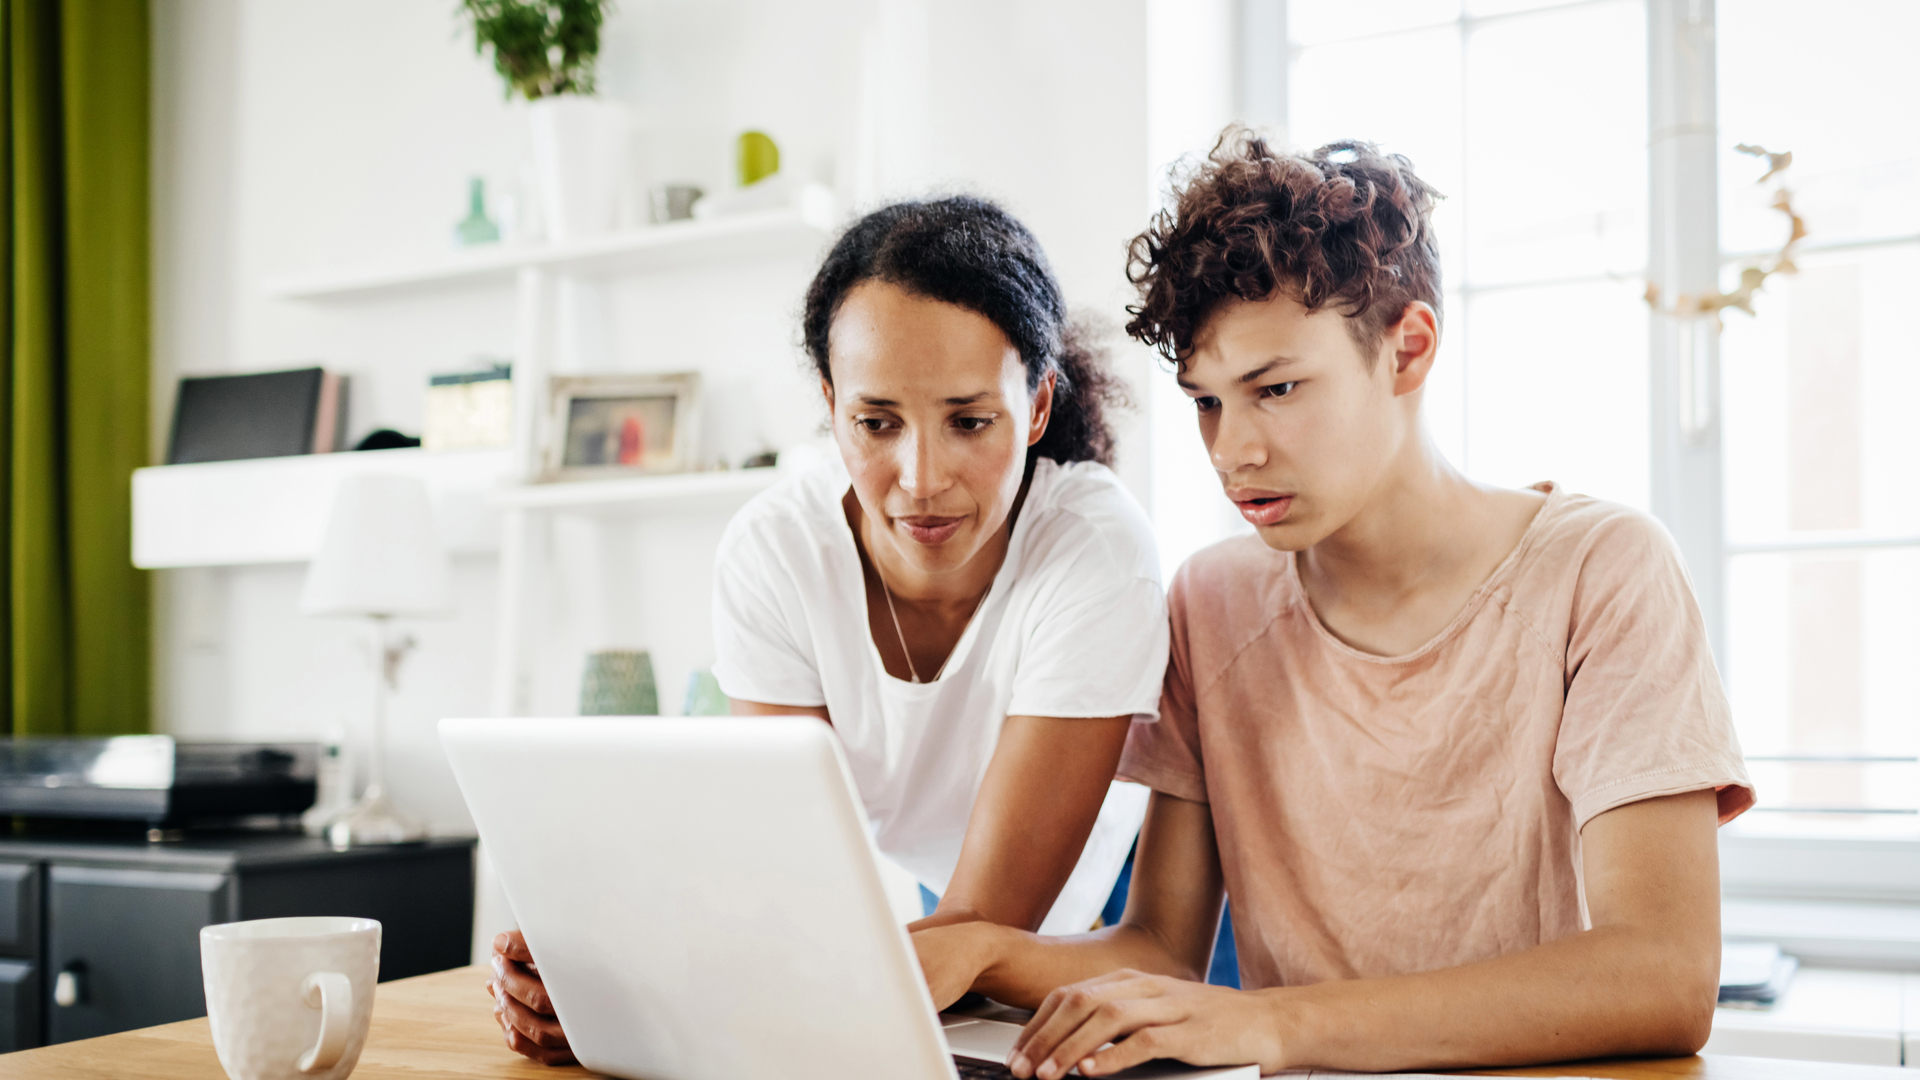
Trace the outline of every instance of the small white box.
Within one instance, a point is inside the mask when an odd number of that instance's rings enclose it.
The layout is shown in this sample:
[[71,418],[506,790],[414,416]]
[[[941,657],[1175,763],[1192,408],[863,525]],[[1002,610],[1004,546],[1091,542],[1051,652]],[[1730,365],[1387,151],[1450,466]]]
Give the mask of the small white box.
[[426,397],[422,442],[423,448],[432,451],[497,448],[509,445],[512,433],[513,394],[510,364],[500,363],[478,371],[432,376]]

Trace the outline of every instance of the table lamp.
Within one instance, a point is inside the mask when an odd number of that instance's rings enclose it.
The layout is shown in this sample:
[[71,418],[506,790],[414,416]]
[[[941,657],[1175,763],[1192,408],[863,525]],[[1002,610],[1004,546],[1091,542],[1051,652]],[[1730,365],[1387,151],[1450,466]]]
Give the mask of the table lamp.
[[320,550],[309,566],[300,603],[302,614],[318,616],[356,616],[371,619],[377,656],[367,783],[360,798],[328,822],[324,833],[334,845],[401,843],[425,838],[425,827],[400,813],[388,797],[385,775],[385,716],[388,692],[397,688],[398,665],[415,643],[410,635],[393,636],[390,624],[393,617],[438,614],[449,607],[449,562],[438,536],[425,485],[416,478],[395,475],[365,474],[345,477],[337,492]]

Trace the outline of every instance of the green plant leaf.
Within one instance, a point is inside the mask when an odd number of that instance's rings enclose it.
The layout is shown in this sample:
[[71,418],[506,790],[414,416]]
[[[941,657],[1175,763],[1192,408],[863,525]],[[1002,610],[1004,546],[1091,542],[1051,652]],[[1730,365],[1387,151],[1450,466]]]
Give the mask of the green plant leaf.
[[509,98],[516,92],[529,100],[564,93],[592,93],[595,87],[594,70],[605,16],[612,6],[609,0],[461,0],[461,10],[473,25],[476,52],[483,55],[491,47],[496,71],[504,78]]

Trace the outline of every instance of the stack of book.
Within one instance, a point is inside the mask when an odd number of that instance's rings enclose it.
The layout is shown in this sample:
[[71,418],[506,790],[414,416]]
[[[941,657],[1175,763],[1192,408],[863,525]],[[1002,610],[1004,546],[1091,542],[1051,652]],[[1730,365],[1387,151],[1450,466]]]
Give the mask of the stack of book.
[[1799,963],[1795,957],[1782,953],[1777,944],[1734,944],[1724,944],[1718,1001],[1722,1006],[1762,1009],[1772,1006],[1785,991]]
[[345,377],[316,367],[295,370],[250,374],[182,378],[177,395],[168,464],[178,464],[327,453],[341,448],[346,426]]

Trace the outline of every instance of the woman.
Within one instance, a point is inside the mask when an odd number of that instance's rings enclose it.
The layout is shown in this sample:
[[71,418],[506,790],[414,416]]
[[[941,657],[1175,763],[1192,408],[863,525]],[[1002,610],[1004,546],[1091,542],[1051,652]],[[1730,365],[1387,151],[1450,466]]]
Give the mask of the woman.
[[[840,458],[759,495],[732,522],[716,555],[716,675],[738,714],[817,714],[839,734],[880,850],[917,876],[938,904],[912,930],[977,921],[1052,933],[1089,928],[1110,891],[1145,808],[1141,791],[1110,784],[1131,720],[1156,717],[1167,648],[1165,601],[1149,524],[1108,468],[1113,439],[1102,414],[1114,385],[1074,325],[1037,240],[1004,210],[982,199],[962,197],[889,205],[854,224],[834,246],[806,294],[804,343],[818,373]],[[517,933],[496,939],[494,999],[510,1047],[544,1062],[572,1059]],[[954,973],[931,964],[925,974],[942,1001],[958,996]]]

